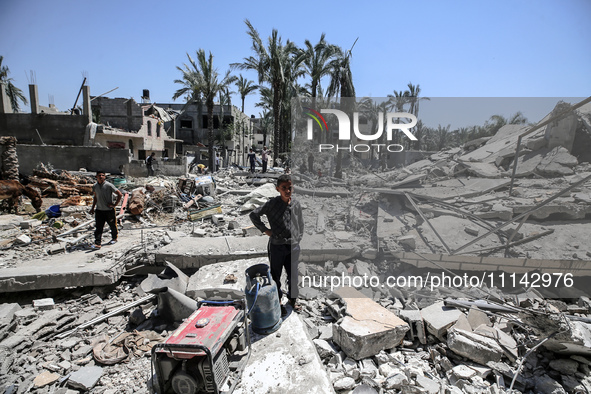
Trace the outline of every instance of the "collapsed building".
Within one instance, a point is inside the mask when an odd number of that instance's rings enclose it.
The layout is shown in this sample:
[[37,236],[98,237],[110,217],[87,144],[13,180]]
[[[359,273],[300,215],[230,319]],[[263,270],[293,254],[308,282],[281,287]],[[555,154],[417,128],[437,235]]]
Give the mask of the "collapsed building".
[[[591,386],[591,303],[588,292],[589,229],[591,165],[584,146],[591,131],[591,108],[588,103],[557,122],[561,108],[534,127],[505,126],[494,137],[446,150],[399,168],[371,174],[352,157],[343,180],[310,173],[293,174],[296,194],[304,210],[305,228],[300,265],[302,314],[291,313],[277,332],[266,336],[253,335],[251,359],[235,392],[419,392],[423,393],[586,392]],[[124,215],[120,243],[97,253],[85,253],[92,222],[80,201],[60,202],[62,227],[3,214],[0,288],[5,312],[0,331],[0,351],[3,355],[1,387],[7,390],[46,392],[71,389],[101,393],[148,392],[151,349],[181,324],[164,318],[153,289],[167,287],[193,300],[209,298],[213,287],[243,291],[246,268],[266,261],[266,237],[251,226],[246,213],[276,194],[272,182],[281,170],[253,177],[235,167],[214,174],[215,192],[175,178],[127,179],[129,191],[144,188],[141,215]],[[327,168],[332,157],[317,155],[316,166]],[[204,202],[195,191],[210,195]]]

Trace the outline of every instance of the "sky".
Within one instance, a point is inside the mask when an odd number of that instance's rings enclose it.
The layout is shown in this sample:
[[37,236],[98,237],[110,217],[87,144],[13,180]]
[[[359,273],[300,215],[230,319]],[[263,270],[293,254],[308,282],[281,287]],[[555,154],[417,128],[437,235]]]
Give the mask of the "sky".
[[[252,54],[251,43],[244,20],[249,19],[265,42],[275,28],[284,41],[289,40],[302,47],[306,38],[315,44],[324,32],[328,42],[349,50],[357,39],[352,51],[352,72],[357,96],[384,97],[396,90],[406,90],[409,82],[420,86],[423,97],[562,97],[585,98],[591,94],[591,24],[587,22],[591,11],[591,0],[376,1],[364,2],[341,1],[333,2],[226,1],[222,2],[175,1],[54,0],[0,0],[0,55],[4,56],[3,65],[9,67],[13,83],[28,95],[28,83],[35,82],[38,86],[40,105],[48,106],[51,101],[62,111],[72,107],[85,76],[92,96],[118,88],[105,96],[132,98],[141,103],[142,89],[149,89],[152,102],[168,103],[180,85],[173,82],[182,76],[177,67],[187,63],[187,53],[193,56],[199,48],[213,54],[215,66],[222,75],[232,63],[240,62]],[[511,108],[484,108],[480,123],[495,113],[506,117],[521,110],[530,121],[538,121],[553,108],[553,101],[535,109]],[[262,109],[254,105],[260,100],[257,93],[246,98],[245,114],[258,116]],[[252,71],[232,70],[256,82],[259,77]],[[235,93],[232,103],[240,108],[240,98]]]

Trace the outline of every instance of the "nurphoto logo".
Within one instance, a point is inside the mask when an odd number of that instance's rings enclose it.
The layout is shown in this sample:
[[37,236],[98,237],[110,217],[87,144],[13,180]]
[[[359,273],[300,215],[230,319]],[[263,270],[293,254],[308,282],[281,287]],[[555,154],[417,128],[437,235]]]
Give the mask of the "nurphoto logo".
[[[359,126],[360,112],[353,112],[353,120],[352,124],[348,114],[342,110],[332,109],[321,109],[318,111],[308,107],[303,107],[304,114],[308,116],[306,137],[308,141],[314,139],[314,125],[316,123],[321,133],[330,133],[328,123],[323,114],[334,115],[338,123],[338,141],[351,141],[351,130],[353,130],[354,137],[358,140],[363,141],[378,141],[383,135],[385,130],[387,142],[393,140],[394,131],[400,130],[408,138],[413,141],[417,141],[417,139],[410,130],[413,127],[417,124],[417,119],[415,115],[407,112],[379,112],[376,123],[377,129],[375,132],[368,134],[361,131]],[[383,143],[342,145],[326,143],[320,143],[318,146],[318,152],[337,150],[335,151],[344,150],[351,152],[369,152],[372,148],[378,151],[383,150],[390,152],[401,152],[405,148],[400,144],[385,144]],[[400,119],[407,119],[411,121],[407,123],[400,122]]]

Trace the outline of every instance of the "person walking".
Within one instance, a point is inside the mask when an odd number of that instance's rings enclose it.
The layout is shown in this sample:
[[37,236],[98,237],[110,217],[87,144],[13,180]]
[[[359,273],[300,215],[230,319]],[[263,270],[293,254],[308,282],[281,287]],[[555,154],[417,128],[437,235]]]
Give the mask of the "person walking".
[[[96,177],[97,181],[92,188],[94,193],[93,198],[93,203],[89,214],[95,214],[95,233],[94,231],[95,242],[91,249],[101,249],[102,237],[105,222],[109,225],[111,232],[111,241],[107,244],[113,244],[117,242],[118,236],[117,222],[116,217],[115,208],[121,200],[122,194],[114,185],[106,181],[106,174],[102,171],[97,171]],[[113,195],[116,195],[116,200],[113,204]]]
[[152,152],[151,155],[146,158],[146,165],[148,173],[147,176],[149,177],[154,175],[153,164],[153,163],[155,159],[155,152]]
[[[282,294],[281,287],[281,275],[284,268],[287,276],[288,300],[295,312],[301,311],[301,305],[297,304],[298,288],[298,263],[300,252],[300,242],[303,236],[304,228],[304,223],[301,205],[298,201],[292,198],[293,185],[290,175],[282,175],[277,179],[276,190],[281,194],[269,200],[262,206],[251,212],[249,216],[254,226],[269,237],[268,251],[271,275],[277,286],[282,316],[287,315],[287,311],[281,303]],[[269,229],[260,218],[265,214],[271,228]]]
[[262,167],[262,173],[266,173],[267,169],[268,161],[268,153],[267,148],[265,145],[261,153]]

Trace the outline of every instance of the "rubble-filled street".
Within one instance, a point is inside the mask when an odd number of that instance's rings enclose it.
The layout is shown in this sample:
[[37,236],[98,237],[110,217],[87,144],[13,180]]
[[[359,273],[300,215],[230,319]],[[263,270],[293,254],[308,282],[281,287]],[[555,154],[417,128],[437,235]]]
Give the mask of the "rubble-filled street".
[[[301,312],[290,309],[278,330],[266,335],[238,325],[238,331],[251,330],[248,363],[232,389],[239,393],[309,392],[314,393],[585,393],[591,390],[591,302],[589,291],[590,268],[591,168],[587,155],[572,156],[577,143],[591,136],[590,104],[575,111],[578,118],[574,128],[544,126],[520,140],[526,126],[505,125],[494,136],[430,154],[402,167],[371,171],[351,155],[341,180],[302,167],[304,156],[292,158],[295,195],[302,207],[305,222],[299,266]],[[17,213],[0,214],[0,393],[150,393],[158,378],[155,369],[169,375],[158,357],[167,358],[155,349],[186,323],[200,301],[217,299],[222,288],[240,299],[248,289],[244,271],[258,264],[268,264],[266,236],[253,226],[248,213],[278,194],[274,184],[283,167],[253,174],[236,165],[205,175],[133,177],[110,176],[106,178],[126,195],[116,209],[119,226],[119,242],[92,250],[95,219],[90,211],[95,173],[63,171],[40,165],[28,182],[41,193],[44,202],[38,214],[29,198],[22,199]],[[572,134],[575,147],[551,146],[545,136]],[[331,168],[334,156],[320,153],[314,160],[317,168]],[[525,146],[515,167],[516,139]]]

